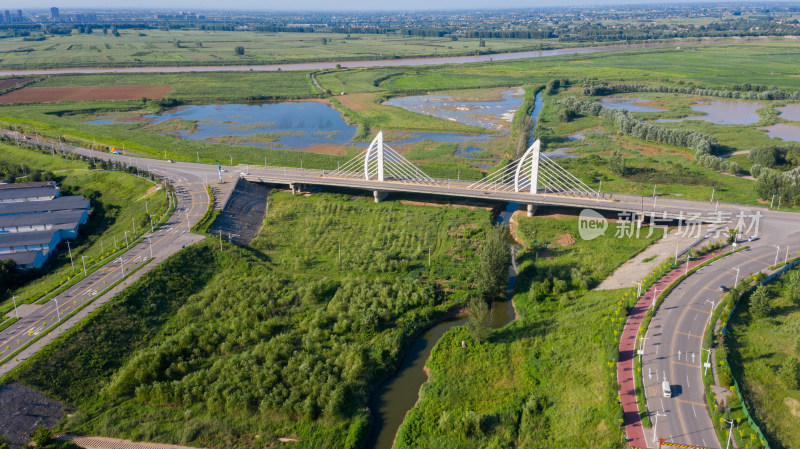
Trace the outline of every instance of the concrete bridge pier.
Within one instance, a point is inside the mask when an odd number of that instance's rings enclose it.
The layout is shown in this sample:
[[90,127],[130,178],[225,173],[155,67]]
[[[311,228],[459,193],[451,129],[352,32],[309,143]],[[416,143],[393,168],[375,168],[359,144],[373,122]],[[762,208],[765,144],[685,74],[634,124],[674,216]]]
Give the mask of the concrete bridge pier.
[[300,184],[290,183],[289,186],[291,189],[293,195],[296,195],[300,190]]
[[375,190],[373,193],[375,203],[378,203],[382,201],[388,197],[388,192],[381,191]]
[[537,206],[532,204],[528,204],[527,207],[527,217],[533,217],[536,211],[537,207]]

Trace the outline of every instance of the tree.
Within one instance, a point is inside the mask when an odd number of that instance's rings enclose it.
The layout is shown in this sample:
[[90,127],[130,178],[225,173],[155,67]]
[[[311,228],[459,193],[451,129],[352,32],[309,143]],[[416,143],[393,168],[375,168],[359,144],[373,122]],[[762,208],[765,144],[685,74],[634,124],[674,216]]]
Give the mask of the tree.
[[37,447],[41,447],[49,444],[52,440],[52,431],[48,428],[44,426],[40,426],[36,429],[35,429],[31,436],[32,441],[36,444]]
[[235,49],[235,54],[239,56],[243,56],[245,54],[245,50],[243,46],[236,46]]
[[510,250],[507,243],[507,228],[500,226],[495,226],[488,230],[487,235],[478,255],[478,270],[476,274],[476,289],[478,294],[487,301],[503,300],[505,296],[505,290],[509,279],[508,267],[510,256]]
[[800,363],[794,356],[788,356],[781,365],[778,371],[778,376],[781,382],[789,389],[796,389],[800,388]]
[[800,304],[800,271],[794,270],[787,275],[787,291],[789,299],[793,302]]
[[484,39],[480,39],[479,41],[479,45],[477,46],[482,47],[486,47],[486,44]]
[[766,288],[762,285],[757,288],[750,297],[750,310],[754,317],[761,319],[768,317],[771,311],[770,299]]
[[780,158],[780,154],[777,148],[771,147],[764,147],[760,148],[755,148],[750,150],[748,157],[751,161],[764,167],[773,168],[779,163]]
[[611,171],[621,176],[625,175],[627,171],[624,155],[618,151],[615,151],[609,160],[609,167]]
[[469,319],[468,317],[467,329],[474,340],[479,344],[484,341],[490,332],[491,314],[488,305],[482,298],[474,297],[469,301],[468,305]]
[[0,449],[9,449],[10,447],[9,443],[8,443],[2,435],[0,435]]

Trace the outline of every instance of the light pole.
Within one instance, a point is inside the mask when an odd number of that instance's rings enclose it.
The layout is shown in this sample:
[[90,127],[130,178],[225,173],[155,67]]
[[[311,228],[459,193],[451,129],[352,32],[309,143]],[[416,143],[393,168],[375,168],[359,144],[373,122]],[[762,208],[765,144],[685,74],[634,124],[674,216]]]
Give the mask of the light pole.
[[16,300],[15,302],[16,296],[12,295],[12,299],[14,306],[15,315],[18,320],[19,318],[19,317],[17,309]]
[[70,242],[68,241],[67,240],[68,251],[72,266],[72,271],[74,272],[75,270],[73,258],[71,252]]
[[120,279],[122,279],[124,276],[124,264],[122,258],[119,258],[121,273]]
[[655,418],[654,432],[653,441],[654,444],[657,440],[657,431],[658,417],[660,416],[665,417],[668,415],[664,414],[659,413],[661,412],[656,411],[655,416],[656,420]]
[[730,424],[729,435],[726,442],[726,449],[729,449],[732,438],[732,432],[734,421],[732,420],[724,420],[724,418],[723,417],[724,422]]
[[223,245],[222,230],[219,231],[220,245],[220,249],[222,252],[223,248]]
[[775,260],[773,265],[777,265],[778,256],[779,254],[780,246],[776,245],[772,245],[776,247],[776,253]]
[[644,353],[644,349],[646,340],[648,337],[645,335],[640,339],[641,343],[638,353],[640,360],[640,365],[642,362],[642,358]]
[[653,205],[653,209],[655,210],[656,204],[657,187],[657,183],[654,182],[654,186],[653,197],[654,201]]
[[148,216],[150,217],[151,225],[151,234],[154,233],[154,232],[153,215]]
[[132,226],[133,232],[132,236],[135,237],[136,233],[135,228],[135,219],[136,218],[132,217]]
[[740,269],[740,267],[736,267],[735,269],[736,271],[736,275],[734,287],[735,289],[738,285],[738,280]]
[[657,288],[654,288],[653,298],[651,304],[650,308],[653,309],[656,302],[658,290]]
[[642,282],[635,282],[634,280],[633,284],[637,285],[637,297],[638,299],[641,295]]
[[129,246],[127,235],[127,230],[125,230],[124,233],[125,233],[126,247],[127,249]]
[[784,264],[785,266],[788,262],[789,247],[787,244],[785,257]]
[[54,299],[56,305],[56,309],[58,320],[59,323],[60,321],[60,313],[58,304],[57,297],[52,298]]
[[152,242],[150,237],[148,237],[149,247],[150,251],[150,255],[151,259],[153,258],[152,247]]
[[714,312],[715,302],[714,300],[708,300],[707,298],[706,302],[709,303],[711,303],[711,306],[709,318],[706,323],[710,322],[711,317],[712,317]]
[[85,278],[87,275],[85,261],[85,256],[83,255],[81,255],[82,259],[84,275]]
[[704,375],[707,375],[707,372],[710,367],[711,367],[710,359],[711,349],[701,348],[702,351],[706,351],[708,354],[706,362],[704,364],[705,372],[704,370]]
[[686,263],[685,276],[688,276],[689,264],[689,252],[687,252],[686,259]]
[[713,201],[715,190],[715,186],[712,186],[712,191],[710,203],[714,204],[713,203]]

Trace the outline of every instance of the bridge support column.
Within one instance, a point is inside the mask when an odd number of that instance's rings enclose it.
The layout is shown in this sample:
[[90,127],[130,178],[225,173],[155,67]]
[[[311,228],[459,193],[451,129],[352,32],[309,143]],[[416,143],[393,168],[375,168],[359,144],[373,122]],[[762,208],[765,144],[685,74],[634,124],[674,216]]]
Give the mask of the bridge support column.
[[536,211],[537,207],[537,206],[532,204],[528,204],[527,207],[527,217],[533,217]]
[[378,203],[382,201],[388,197],[388,192],[381,191],[375,190],[373,193],[375,203]]
[[293,183],[290,183],[289,186],[291,189],[293,195],[296,195],[299,190],[299,186]]

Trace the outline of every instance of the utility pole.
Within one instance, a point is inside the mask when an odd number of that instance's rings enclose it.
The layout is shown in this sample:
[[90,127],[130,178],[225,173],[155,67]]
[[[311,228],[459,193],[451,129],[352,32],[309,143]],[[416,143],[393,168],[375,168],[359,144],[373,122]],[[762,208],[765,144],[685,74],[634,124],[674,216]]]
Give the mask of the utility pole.
[[660,412],[656,411],[655,416],[654,434],[653,438],[653,442],[654,444],[657,440],[657,430],[658,418],[659,416],[666,417],[666,414],[661,414]]
[[68,241],[67,240],[68,251],[72,266],[72,271],[74,272],[75,270],[73,258],[71,252],[70,242]]

